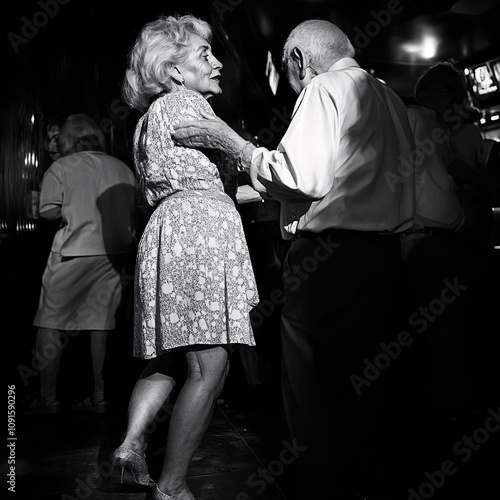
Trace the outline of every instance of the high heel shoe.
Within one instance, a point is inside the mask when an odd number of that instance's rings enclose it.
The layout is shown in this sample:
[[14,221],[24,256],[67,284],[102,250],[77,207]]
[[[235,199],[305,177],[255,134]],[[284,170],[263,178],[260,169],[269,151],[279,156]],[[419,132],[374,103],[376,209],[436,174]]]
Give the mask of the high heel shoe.
[[[157,484],[155,488],[150,490],[146,495],[146,496],[145,500],[175,500],[179,497],[176,497],[163,493],[159,488]],[[199,500],[198,498],[194,500]]]
[[162,492],[157,485],[154,489],[149,491],[146,496],[145,500],[176,500],[177,497],[174,497],[169,495]]
[[128,448],[124,447],[118,447],[112,455],[112,462],[113,466],[119,464],[121,471],[121,483],[123,483],[123,479],[125,468],[128,468],[131,472],[136,483],[145,486],[155,486],[156,484],[149,475],[147,465],[143,456]]

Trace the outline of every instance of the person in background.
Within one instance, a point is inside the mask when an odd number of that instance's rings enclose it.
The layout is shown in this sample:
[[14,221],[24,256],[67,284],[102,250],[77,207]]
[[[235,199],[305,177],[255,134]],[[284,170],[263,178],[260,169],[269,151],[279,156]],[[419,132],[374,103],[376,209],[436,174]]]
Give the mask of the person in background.
[[441,78],[449,82],[444,92],[453,96],[451,103],[447,108],[441,121],[445,120],[448,126],[449,144],[451,159],[449,170],[457,185],[457,192],[464,209],[464,224],[459,232],[478,238],[491,247],[491,239],[493,231],[493,219],[492,214],[493,198],[500,196],[500,142],[484,138],[477,124],[481,117],[481,113],[470,105],[469,95],[467,89],[466,77],[463,71],[450,63],[439,63],[426,71],[429,76],[440,74],[436,79]]
[[[129,401],[127,430],[122,443],[112,455],[113,464],[131,471],[139,484],[153,486],[145,497],[149,500],[195,500],[186,480],[192,458],[210,422],[216,400],[222,390],[228,370],[228,354],[241,345],[255,345],[250,320],[250,311],[259,298],[241,220],[233,199],[236,193],[235,177],[230,170],[223,170],[202,151],[176,145],[171,137],[175,124],[187,117],[200,118],[203,112],[215,116],[207,100],[221,92],[219,83],[222,66],[211,51],[212,32],[208,23],[191,15],[179,16],[163,16],[144,26],[131,50],[123,88],[124,101],[143,114],[136,127],[134,138],[134,161],[146,202],[154,208],[140,241],[137,257],[135,285],[134,355],[149,361],[134,387]],[[182,365],[187,366],[187,377],[177,396],[171,417],[162,469],[156,487],[148,472],[145,453],[149,438],[148,429],[160,409],[171,396]],[[220,155],[209,155],[216,160],[224,161]],[[221,176],[227,179],[226,192]]]
[[290,435],[295,448],[295,483],[292,488],[292,498],[352,498],[357,495],[389,499],[391,478],[386,466],[385,441],[385,395],[383,377],[365,386],[361,381],[366,360],[375,360],[387,333],[387,321],[395,289],[400,260],[400,233],[412,228],[414,212],[414,183],[411,173],[401,184],[390,181],[400,175],[401,159],[408,158],[414,147],[413,135],[408,122],[406,106],[392,90],[360,67],[353,58],[355,52],[347,36],[334,24],[321,20],[309,20],[294,28],[285,43],[282,60],[290,85],[299,94],[290,125],[276,150],[252,146],[221,120],[207,115],[204,120],[187,120],[178,126],[173,136],[178,143],[194,147],[220,148],[237,160],[241,169],[249,172],[254,188],[281,202],[280,224],[284,237],[291,241],[284,263],[285,302],[282,314],[283,394]]
[[40,217],[50,220],[61,219],[61,225],[54,237],[43,277],[38,309],[33,324],[37,326],[36,347],[40,378],[40,394],[26,405],[23,413],[31,415],[60,413],[61,407],[57,389],[62,352],[74,336],[83,331],[89,332],[94,384],[91,396],[73,402],[73,409],[102,413],[107,410],[104,373],[108,332],[115,328],[117,311],[120,304],[122,291],[121,270],[124,259],[134,247],[136,221],[138,214],[139,187],[132,170],[118,159],[106,154],[104,136],[94,121],[86,114],[73,114],[68,117],[60,131],[58,146],[61,157],[53,163],[44,175],[40,203]]
[[53,162],[61,157],[58,147],[58,143],[60,132],[60,124],[54,121],[49,123],[46,128],[47,136],[47,150],[50,157]]
[[40,210],[40,194],[42,186],[43,175],[53,162],[61,157],[58,147],[58,141],[61,128],[64,122],[62,115],[57,115],[50,120],[45,128],[45,136],[43,142],[45,150],[50,161],[41,164],[45,166],[37,174],[36,186],[31,194],[33,206],[32,208],[34,217],[37,221],[37,232],[39,236],[38,249],[36,256],[38,262],[37,269],[41,276],[43,274],[54,236],[59,228],[60,219],[48,220],[39,216]]
[[453,424],[470,414],[475,405],[475,399],[467,327],[473,319],[478,293],[484,283],[491,260],[492,211],[482,194],[472,192],[474,184],[481,185],[480,163],[487,163],[491,145],[479,138],[477,128],[470,119],[474,111],[464,106],[467,96],[463,72],[448,63],[440,63],[429,68],[421,75],[415,87],[416,105],[409,106],[408,114],[418,148],[418,158],[416,162],[416,189],[417,211],[414,231],[402,236],[402,257],[409,285],[417,301],[417,306],[426,308],[437,300],[446,300],[442,309],[422,326],[429,350],[429,372],[423,385],[425,415],[430,423],[442,425]]
[[470,320],[468,324],[467,339],[471,355],[474,387],[474,414],[497,402],[498,387],[498,370],[496,366],[496,357],[488,358],[498,344],[497,334],[500,322],[497,305],[499,300],[498,271],[495,264],[493,243],[494,233],[493,207],[497,205],[500,194],[500,141],[484,138],[478,124],[482,114],[471,105],[472,101],[468,89],[466,77],[463,70],[449,63],[441,63],[428,70],[447,72],[451,87],[458,97],[453,104],[452,122],[449,127],[450,151],[452,158],[449,170],[457,185],[457,191],[464,210],[464,224],[460,230],[468,244],[474,263],[474,280],[469,289],[472,293]]

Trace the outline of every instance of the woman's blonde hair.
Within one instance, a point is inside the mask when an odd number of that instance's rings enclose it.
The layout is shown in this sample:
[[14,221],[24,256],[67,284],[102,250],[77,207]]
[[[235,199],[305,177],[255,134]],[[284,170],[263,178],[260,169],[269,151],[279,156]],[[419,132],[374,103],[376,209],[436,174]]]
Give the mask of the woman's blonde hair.
[[83,151],[105,151],[105,142],[104,135],[95,121],[85,114],[80,113],[68,116],[60,131],[58,142],[58,148],[62,156],[66,156],[75,153]]
[[212,32],[209,24],[205,21],[188,14],[189,15],[161,16],[156,20],[145,25],[139,34],[128,56],[128,64],[122,88],[123,99],[132,108],[144,113],[151,103],[159,94],[172,91],[172,81],[168,70],[186,58],[189,50],[189,39],[192,34],[198,35],[211,44]]

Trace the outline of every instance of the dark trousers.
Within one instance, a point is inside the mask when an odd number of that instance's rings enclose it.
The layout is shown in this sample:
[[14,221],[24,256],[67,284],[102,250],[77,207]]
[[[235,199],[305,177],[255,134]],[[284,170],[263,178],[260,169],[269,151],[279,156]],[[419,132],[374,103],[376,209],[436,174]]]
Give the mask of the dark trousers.
[[373,362],[382,349],[381,345],[387,338],[387,321],[391,306],[400,262],[399,236],[336,230],[315,234],[305,233],[291,244],[284,263],[285,303],[282,316],[283,372],[283,393],[285,410],[292,442],[296,447],[293,498],[349,498],[347,492],[356,490],[364,494],[384,492],[388,485],[385,451],[385,420],[386,398],[383,373],[370,373],[370,381],[365,376],[368,362]]

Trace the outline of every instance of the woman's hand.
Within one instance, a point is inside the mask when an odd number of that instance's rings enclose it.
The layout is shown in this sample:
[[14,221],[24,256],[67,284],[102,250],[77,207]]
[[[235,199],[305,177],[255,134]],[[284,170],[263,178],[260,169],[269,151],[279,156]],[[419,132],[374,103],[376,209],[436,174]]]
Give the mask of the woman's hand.
[[223,151],[235,160],[245,143],[245,140],[241,137],[221,119],[203,111],[200,111],[204,119],[198,120],[191,120],[183,122],[174,127],[175,130],[172,136],[176,143],[191,148],[199,148],[218,149]]

